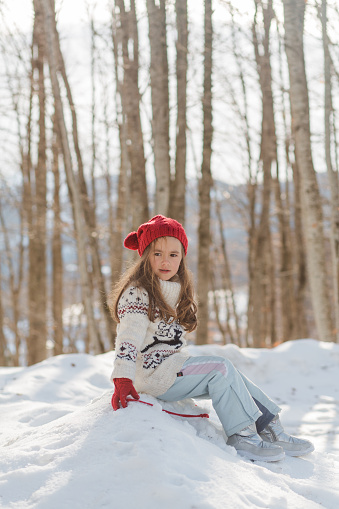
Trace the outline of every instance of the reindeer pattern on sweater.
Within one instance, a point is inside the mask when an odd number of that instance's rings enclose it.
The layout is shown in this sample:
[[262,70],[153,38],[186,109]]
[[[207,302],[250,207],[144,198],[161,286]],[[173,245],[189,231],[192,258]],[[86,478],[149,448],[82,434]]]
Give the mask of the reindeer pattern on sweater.
[[[117,329],[116,348],[116,356],[111,379],[123,377],[132,379],[138,392],[146,392],[155,396],[162,394],[173,384],[177,373],[189,356],[181,350],[186,346],[185,331],[178,322],[174,321],[167,322],[161,319],[157,313],[154,323],[148,319],[148,310],[149,302],[148,293],[142,288],[131,286],[122,294],[118,304],[118,314],[120,321]],[[165,300],[173,309],[177,305],[180,289],[180,283],[160,280],[161,289]]]

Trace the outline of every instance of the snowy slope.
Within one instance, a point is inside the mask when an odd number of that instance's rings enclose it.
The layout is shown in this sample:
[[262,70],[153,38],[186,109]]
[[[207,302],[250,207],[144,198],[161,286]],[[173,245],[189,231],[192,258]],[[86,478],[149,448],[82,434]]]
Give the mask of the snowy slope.
[[282,420],[287,430],[313,440],[316,447],[315,452],[303,458],[289,458],[277,463],[254,463],[239,458],[233,448],[226,446],[220,424],[208,401],[166,404],[166,409],[187,413],[210,412],[210,419],[173,417],[161,411],[161,405],[153,398],[143,395],[143,400],[154,403],[153,407],[131,402],[127,409],[113,412],[110,406],[112,387],[108,380],[113,359],[112,353],[95,357],[80,354],[54,357],[30,368],[0,368],[0,508],[80,509],[153,509],[270,508],[274,509],[315,508],[339,509],[339,346],[310,340],[289,341],[272,350],[239,349],[234,346],[218,347],[214,346],[190,347],[191,355],[226,355],[240,369],[257,383],[283,407]]

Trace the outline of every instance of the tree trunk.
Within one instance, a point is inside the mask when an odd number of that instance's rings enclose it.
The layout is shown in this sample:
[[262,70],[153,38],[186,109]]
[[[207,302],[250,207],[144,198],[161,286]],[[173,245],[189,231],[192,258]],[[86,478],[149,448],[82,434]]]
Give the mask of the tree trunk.
[[[119,67],[118,63],[119,57],[119,47],[122,43],[123,34],[117,28],[117,20],[113,11],[112,28],[112,35],[114,59],[116,120],[119,130],[120,152],[120,167],[117,190],[117,203],[114,211],[111,202],[111,182],[109,174],[106,175],[107,183],[107,195],[109,203],[110,225],[111,236],[110,238],[111,282],[113,287],[121,275],[123,264],[123,235],[125,230],[127,219],[127,198],[129,194],[130,182],[129,183],[130,170],[130,166],[127,148],[127,134],[126,115],[123,109],[123,103],[124,85],[119,76]],[[114,332],[117,330],[115,324]]]
[[[105,170],[106,192],[107,206],[108,226],[109,248],[109,254],[111,273],[111,284],[114,285],[121,272],[122,264],[122,258],[123,242],[122,238],[124,221],[125,203],[122,212],[122,217],[120,222],[119,209],[119,204],[126,191],[126,181],[124,186],[120,186],[122,170],[122,163],[120,168],[117,195],[118,204],[114,208],[114,200],[112,194],[113,185],[112,184],[112,178],[110,170],[111,164],[110,145],[111,141],[110,124],[110,120],[108,116],[109,97],[105,93],[104,100],[104,121],[106,141],[106,153]],[[119,109],[119,102],[117,97],[118,79],[118,75],[115,71],[115,78],[116,92],[115,96],[116,122],[119,127],[120,134],[120,126],[119,119],[122,115]],[[113,333],[115,336],[116,326],[116,322],[113,321]],[[114,51],[115,69],[116,67],[115,41],[114,44]],[[121,143],[120,146],[122,151],[124,144]],[[114,342],[110,345],[114,348]]]
[[4,332],[4,316],[3,312],[2,295],[2,279],[1,266],[1,262],[0,265],[0,366],[6,366],[6,362],[5,353],[7,345],[6,344],[6,340]]
[[[221,335],[223,340],[223,344],[227,344],[226,332],[221,322],[220,315],[220,308],[218,300],[217,293],[216,295],[217,290],[215,282],[215,267],[214,258],[217,253],[211,253],[210,260],[210,269],[209,273],[210,277],[211,290],[213,294],[213,304],[215,316],[216,321]],[[229,316],[228,312],[226,317],[227,321],[227,325],[229,325]],[[231,329],[230,331],[231,342],[233,343],[232,333]]]
[[260,347],[272,342],[272,335],[275,336],[275,330],[272,326],[275,322],[275,306],[272,307],[272,270],[273,264],[270,225],[270,204],[272,180],[271,173],[277,162],[275,125],[274,120],[273,100],[271,84],[271,73],[269,39],[270,28],[273,15],[272,3],[270,0],[266,8],[260,0],[256,0],[256,7],[261,6],[263,14],[265,35],[262,42],[264,54],[260,54],[256,31],[256,13],[253,26],[253,41],[262,94],[262,122],[260,159],[262,163],[263,179],[263,186],[260,221],[255,234],[253,260],[254,265],[252,269],[254,276],[252,294],[252,326],[253,346]]
[[63,353],[63,263],[62,258],[61,219],[60,214],[61,210],[60,203],[60,195],[59,152],[59,136],[57,130],[56,121],[55,116],[53,120],[54,126],[54,131],[52,151],[53,155],[54,194],[53,205],[54,216],[53,227],[52,250],[52,311],[53,321],[54,355],[58,355]]
[[249,179],[247,185],[247,194],[249,213],[248,240],[248,293],[247,316],[247,323],[246,342],[247,346],[252,346],[252,341],[253,337],[252,333],[254,326],[253,326],[255,317],[254,314],[254,289],[255,267],[255,247],[256,225],[256,213],[255,215],[256,205],[257,185],[256,181],[252,181],[251,175],[249,175]]
[[310,136],[308,91],[306,79],[303,46],[303,32],[305,4],[304,0],[283,0],[285,21],[285,41],[289,72],[292,119],[294,126],[296,154],[296,161],[300,170],[301,184],[301,196],[303,231],[305,232],[305,239],[307,254],[307,266],[316,325],[319,339],[329,341],[334,339],[334,329],[331,318],[331,308],[326,277],[326,263],[324,247],[325,242],[323,229],[321,200],[312,158]]
[[270,307],[271,320],[271,343],[275,344],[277,331],[274,325],[277,311],[275,304],[278,294],[280,298],[280,310],[282,329],[279,339],[287,340],[294,338],[294,300],[293,269],[291,251],[289,242],[290,236],[288,218],[286,208],[282,199],[279,178],[279,165],[278,161],[273,99],[272,90],[272,72],[270,62],[271,57],[269,43],[271,22],[274,15],[271,1],[264,7],[262,1],[256,0],[256,5],[261,7],[263,13],[265,34],[263,43],[264,53],[260,55],[255,30],[254,37],[256,58],[260,79],[263,102],[263,135],[261,155],[263,162],[267,157],[269,170],[270,188],[274,191],[279,230],[279,257],[280,261],[279,274],[279,281],[280,291],[278,292],[278,282],[275,275],[274,264],[275,255],[272,244],[270,245],[271,257],[270,265],[271,269],[270,285],[271,303]]
[[[96,129],[96,111],[97,107],[96,100],[96,81],[95,77],[96,59],[97,54],[96,43],[96,33],[94,24],[94,20],[93,15],[90,20],[91,30],[91,97],[91,140],[92,150],[91,173],[91,178],[92,206],[94,218],[94,223],[96,223],[95,219],[96,205],[96,193],[95,174],[97,159],[97,152]],[[101,267],[99,272],[101,273]]]
[[136,230],[142,222],[146,222],[149,218],[144,151],[143,137],[140,116],[140,95],[138,85],[139,59],[138,50],[138,32],[135,5],[135,1],[131,0],[131,10],[127,12],[125,9],[124,0],[116,0],[115,4],[119,7],[120,13],[119,17],[120,27],[116,30],[121,33],[120,37],[123,60],[123,85],[121,89],[121,100],[123,113],[126,119],[127,133],[127,152],[131,170],[130,187],[130,199],[131,229]]
[[232,52],[235,57],[238,70],[238,77],[241,84],[241,91],[244,108],[242,114],[240,107],[237,108],[243,125],[246,148],[248,176],[247,183],[248,217],[247,231],[248,235],[248,291],[247,316],[246,345],[250,347],[249,337],[252,330],[253,317],[253,302],[254,294],[253,290],[255,258],[254,259],[255,249],[255,236],[256,226],[255,215],[256,205],[257,183],[257,172],[252,171],[253,161],[251,145],[251,133],[249,119],[248,101],[245,78],[245,74],[238,48],[237,27],[234,18],[234,8],[230,2],[229,7],[232,20],[231,31]]
[[[295,290],[296,298],[296,311],[295,334],[296,338],[305,338],[309,337],[305,308],[305,304],[307,283],[306,253],[305,240],[302,223],[300,172],[296,161],[292,166],[293,173],[294,193],[294,218],[295,230],[294,251],[294,255],[296,263],[296,286]],[[292,124],[292,135],[294,138],[294,128]]]
[[[281,37],[279,36],[279,67],[280,85],[282,97],[282,111],[284,131],[284,141],[286,164],[286,177],[288,176],[288,169],[292,169],[294,185],[294,195],[293,212],[290,199],[289,186],[288,178],[286,178],[285,192],[286,196],[285,205],[280,208],[281,194],[279,200],[276,196],[276,201],[278,208],[278,216],[283,216],[278,220],[282,226],[280,229],[282,233],[281,238],[282,247],[281,256],[281,269],[284,273],[286,267],[287,273],[291,272],[292,276],[287,276],[287,281],[281,291],[287,293],[286,300],[289,294],[294,296],[291,300],[292,312],[292,322],[293,326],[291,336],[285,336],[285,331],[288,331],[289,325],[283,316],[284,321],[283,325],[284,341],[290,338],[297,339],[308,337],[307,324],[305,310],[306,272],[306,265],[305,248],[301,222],[300,191],[300,181],[298,168],[296,164],[291,162],[290,157],[290,151],[294,151],[294,146],[291,148],[291,137],[290,130],[287,126],[287,114],[291,107],[289,94],[284,84],[283,70],[284,66],[284,57]],[[294,232],[292,233],[289,216],[294,213]],[[294,128],[292,123],[292,134]]]
[[34,45],[36,49],[37,58],[34,62],[33,73],[38,75],[37,81],[39,112],[39,127],[38,158],[36,166],[30,182],[31,188],[32,203],[31,216],[32,220],[31,227],[31,234],[29,240],[29,282],[28,289],[29,311],[29,334],[27,342],[27,364],[31,365],[46,359],[47,321],[46,308],[47,297],[46,288],[46,213],[47,209],[46,194],[46,177],[47,173],[46,164],[45,92],[44,75],[45,40],[44,36],[42,12],[39,8],[35,13],[34,32]]
[[[58,53],[58,67],[62,76],[65,87],[72,118],[72,135],[77,161],[80,192],[87,230],[87,238],[89,242],[91,253],[93,273],[88,272],[88,278],[91,285],[89,291],[93,294],[93,287],[95,283],[99,291],[99,301],[105,323],[107,337],[113,342],[112,330],[113,322],[106,301],[106,294],[105,281],[101,269],[101,265],[99,241],[96,229],[95,191],[94,179],[92,174],[93,201],[91,201],[87,188],[78,137],[77,116],[70,86],[68,80],[64,61],[60,46],[59,36],[54,22],[55,28],[54,34],[56,41],[56,49]],[[99,330],[97,330],[98,344],[101,352],[106,351],[100,335]],[[94,300],[94,294],[91,299]]]
[[324,110],[325,140],[325,150],[327,171],[329,179],[331,192],[331,244],[332,252],[333,282],[335,309],[336,337],[336,341],[339,342],[339,187],[338,174],[334,169],[332,163],[331,151],[332,141],[330,122],[330,117],[333,112],[332,93],[331,70],[331,60],[329,50],[329,42],[327,32],[327,0],[322,0],[322,6],[321,15],[323,40],[324,60],[325,91]]
[[[21,339],[18,327],[20,312],[20,305],[19,301],[23,274],[23,260],[24,256],[23,235],[23,209],[20,210],[20,235],[19,254],[18,259],[14,258],[12,253],[8,229],[6,227],[5,221],[1,207],[1,202],[0,204],[0,222],[2,229],[5,251],[5,256],[6,258],[9,276],[9,283],[12,307],[12,318],[7,325],[10,327],[14,335],[14,344],[15,350],[11,362],[15,366],[19,366],[19,352]],[[17,272],[17,279],[15,276],[15,272]],[[9,316],[6,317],[9,321]],[[1,277],[0,279],[0,286],[1,284]]]
[[[299,338],[296,334],[296,315],[295,311],[296,307],[294,287],[294,275],[292,259],[292,253],[290,241],[291,239],[291,234],[286,207],[282,200],[280,183],[279,178],[279,173],[277,173],[277,177],[273,179],[273,186],[275,194],[275,199],[279,229],[279,239],[280,237],[279,254],[280,263],[279,272],[281,313],[282,331],[282,341]],[[286,181],[286,186],[289,184]]]
[[56,32],[55,16],[49,0],[34,0],[34,5],[35,11],[42,9],[44,16],[44,22],[46,41],[46,51],[49,68],[53,94],[55,102],[55,111],[62,149],[67,183],[73,208],[74,220],[76,235],[80,277],[85,312],[87,320],[88,336],[86,343],[86,350],[88,353],[92,347],[96,352],[99,346],[99,351],[103,350],[93,313],[92,297],[90,289],[90,279],[87,270],[86,243],[86,229],[84,221],[84,212],[82,206],[79,187],[74,173],[70,149],[65,121],[62,101],[57,71],[58,70],[60,50],[55,36]]
[[[237,313],[232,281],[230,265],[226,247],[226,240],[224,234],[224,228],[221,211],[220,201],[216,198],[216,211],[218,222],[221,247],[223,262],[223,287],[225,291],[225,297],[227,313],[227,325],[230,332],[231,342],[237,344],[240,348],[241,344],[241,338],[238,313]],[[229,321],[230,316],[233,316],[235,324],[235,334],[231,331],[230,320]]]
[[187,0],[176,0],[175,6],[176,10],[177,40],[176,44],[177,56],[176,64],[177,84],[177,111],[176,144],[175,173],[171,186],[171,190],[170,207],[169,212],[171,216],[184,225],[185,219],[186,178],[186,130],[187,126],[186,115],[187,91],[187,65],[188,46],[187,5]]
[[209,266],[211,237],[210,234],[210,212],[211,202],[210,191],[212,186],[211,165],[212,143],[213,128],[212,125],[212,0],[205,0],[205,6],[204,29],[205,34],[204,51],[204,81],[203,104],[203,153],[201,171],[201,176],[199,180],[199,210],[198,247],[198,311],[199,325],[197,330],[196,343],[203,344],[207,342],[209,317],[208,312]]
[[156,180],[155,214],[159,214],[168,215],[169,208],[170,188],[170,166],[169,143],[169,100],[167,46],[166,37],[166,21],[165,0],[160,0],[157,2],[154,0],[147,0],[147,6],[149,25],[149,35],[151,54],[150,76],[151,80],[152,110],[152,129],[154,148],[154,164]]
[[[34,33],[34,29],[33,32],[33,40],[31,50],[31,57],[32,63],[30,79],[30,87],[29,104],[26,131],[27,146],[26,151],[22,145],[21,150],[21,167],[23,186],[22,202],[23,214],[24,230],[30,240],[33,236],[33,216],[32,211],[33,205],[33,201],[31,185],[31,170],[32,164],[31,160],[32,116],[33,94],[34,89],[33,70]],[[28,267],[29,265],[31,244],[29,241],[28,248]],[[29,320],[29,305],[27,301],[27,306],[28,312],[26,316]],[[29,272],[27,278],[27,285],[29,288]],[[28,336],[25,341],[28,342]]]

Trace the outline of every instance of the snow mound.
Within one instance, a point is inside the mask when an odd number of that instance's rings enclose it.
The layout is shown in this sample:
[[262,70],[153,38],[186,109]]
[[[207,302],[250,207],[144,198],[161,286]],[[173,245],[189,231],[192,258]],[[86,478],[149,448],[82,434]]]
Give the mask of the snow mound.
[[[28,368],[0,368],[0,507],[6,509],[112,508],[117,509],[177,509],[272,508],[276,509],[317,508],[337,509],[339,505],[339,490],[337,483],[339,472],[339,387],[339,345],[318,342],[313,340],[290,341],[272,350],[240,349],[232,345],[218,346],[188,347],[191,355],[219,355],[230,358],[236,366],[257,383],[283,407],[282,419],[288,431],[301,434],[315,443],[316,451],[305,458],[289,458],[277,463],[255,463],[239,458],[233,448],[226,445],[222,429],[210,402],[186,400],[178,403],[165,404],[147,395],[142,395],[142,400],[152,403],[153,408],[133,401],[126,409],[113,412],[110,403],[112,388],[109,379],[114,353],[97,356],[81,355],[62,355]],[[162,408],[180,413],[195,414],[209,412],[210,418],[185,418],[172,416],[162,412]]]

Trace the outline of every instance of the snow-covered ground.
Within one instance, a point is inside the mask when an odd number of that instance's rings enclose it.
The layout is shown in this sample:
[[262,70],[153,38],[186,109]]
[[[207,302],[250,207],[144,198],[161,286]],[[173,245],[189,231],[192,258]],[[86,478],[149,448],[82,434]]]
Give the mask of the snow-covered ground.
[[274,509],[315,508],[339,509],[339,345],[306,340],[288,342],[271,350],[240,349],[231,345],[225,347],[217,346],[190,347],[191,355],[218,354],[229,358],[283,407],[282,420],[287,431],[313,440],[316,451],[302,458],[290,458],[274,463],[251,462],[240,458],[232,447],[226,446],[220,424],[208,401],[174,403],[163,405],[168,409],[183,413],[210,412],[210,419],[173,417],[161,411],[162,407],[156,399],[143,395],[142,400],[154,403],[153,407],[131,402],[127,409],[113,412],[110,403],[112,387],[108,380],[114,353],[94,357],[82,354],[57,356],[29,368],[0,368],[0,508],[78,509],[213,509],[270,508]]

